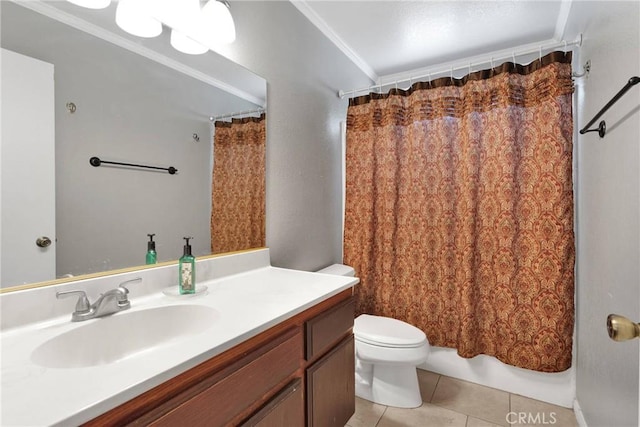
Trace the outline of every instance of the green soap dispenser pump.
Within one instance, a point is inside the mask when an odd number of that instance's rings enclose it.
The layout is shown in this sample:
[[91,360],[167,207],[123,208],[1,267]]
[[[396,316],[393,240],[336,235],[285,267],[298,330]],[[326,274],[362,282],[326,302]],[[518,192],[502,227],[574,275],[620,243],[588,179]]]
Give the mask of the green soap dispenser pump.
[[196,279],[195,270],[195,259],[191,252],[191,246],[188,241],[194,237],[183,237],[186,243],[184,247],[184,254],[179,260],[179,290],[180,294],[191,294],[195,293],[195,283]]
[[155,234],[147,234],[148,238],[149,236],[148,249],[146,255],[146,264],[148,265],[157,263],[157,254],[155,248],[155,243],[157,243],[153,241],[153,236],[154,238]]

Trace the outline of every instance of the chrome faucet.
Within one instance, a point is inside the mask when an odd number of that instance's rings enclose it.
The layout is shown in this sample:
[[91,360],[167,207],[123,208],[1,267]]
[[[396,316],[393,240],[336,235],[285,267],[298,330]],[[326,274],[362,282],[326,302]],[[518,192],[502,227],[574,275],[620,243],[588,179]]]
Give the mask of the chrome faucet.
[[130,302],[127,295],[129,291],[124,285],[130,283],[141,281],[141,277],[130,279],[119,284],[117,288],[110,290],[105,293],[100,295],[98,299],[91,305],[85,292],[80,290],[63,291],[55,293],[58,299],[67,297],[73,295],[79,295],[75,310],[72,314],[72,322],[82,321],[107,315],[130,308]]

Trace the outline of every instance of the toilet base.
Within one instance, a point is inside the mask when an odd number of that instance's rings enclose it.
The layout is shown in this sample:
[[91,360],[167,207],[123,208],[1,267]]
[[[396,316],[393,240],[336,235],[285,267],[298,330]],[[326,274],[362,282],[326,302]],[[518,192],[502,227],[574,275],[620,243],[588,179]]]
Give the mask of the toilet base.
[[419,388],[416,367],[409,365],[383,364],[371,364],[358,361],[356,372],[356,396],[382,405],[403,408],[415,408],[422,405],[422,399]]

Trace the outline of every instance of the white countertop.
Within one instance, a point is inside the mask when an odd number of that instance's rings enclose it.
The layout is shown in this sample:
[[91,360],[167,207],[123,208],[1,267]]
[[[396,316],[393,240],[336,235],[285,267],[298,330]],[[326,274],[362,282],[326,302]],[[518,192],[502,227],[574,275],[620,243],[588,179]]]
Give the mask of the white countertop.
[[268,266],[204,282],[199,282],[197,286],[207,286],[207,294],[185,297],[165,295],[160,291],[138,298],[131,296],[131,309],[113,315],[125,315],[133,311],[168,305],[192,304],[205,305],[214,309],[219,317],[205,330],[197,334],[179,338],[109,364],[83,368],[56,369],[39,366],[30,359],[34,349],[52,337],[92,322],[101,322],[103,318],[74,323],[70,322],[70,314],[8,330],[0,335],[0,342],[2,354],[0,425],[7,426],[79,425],[111,409],[289,318],[358,283],[358,278],[311,273]]

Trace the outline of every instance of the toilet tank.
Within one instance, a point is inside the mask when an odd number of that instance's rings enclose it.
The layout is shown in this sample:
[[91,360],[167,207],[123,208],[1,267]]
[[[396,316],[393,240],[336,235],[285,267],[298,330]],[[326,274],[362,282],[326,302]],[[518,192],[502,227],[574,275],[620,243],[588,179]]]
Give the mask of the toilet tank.
[[341,264],[334,264],[317,271],[319,273],[335,275],[355,277],[355,272],[353,268],[347,265]]

